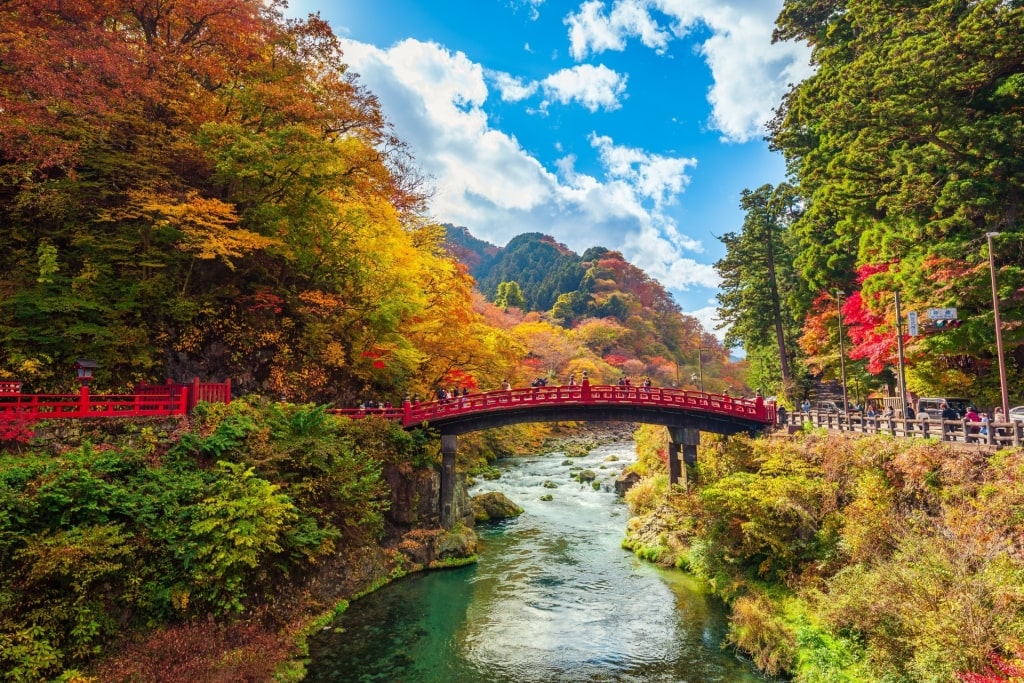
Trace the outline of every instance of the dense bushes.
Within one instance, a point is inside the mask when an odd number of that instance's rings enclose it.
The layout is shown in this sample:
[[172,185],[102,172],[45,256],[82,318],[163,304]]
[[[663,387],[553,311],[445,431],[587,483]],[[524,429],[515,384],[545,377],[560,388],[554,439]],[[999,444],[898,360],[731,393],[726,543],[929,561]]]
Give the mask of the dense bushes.
[[38,681],[89,663],[123,632],[210,619],[226,623],[274,593],[276,585],[334,551],[339,543],[354,544],[377,539],[388,500],[380,472],[385,459],[431,461],[414,437],[379,419],[354,423],[328,415],[322,408],[239,401],[226,406],[205,406],[189,431],[176,441],[145,427],[115,443],[83,444],[56,455],[37,450],[0,456],[0,669],[10,681]]
[[[678,564],[690,568],[733,604],[731,641],[751,654],[762,668],[773,673],[788,672],[796,681],[924,683],[1010,680],[997,672],[1014,668],[1024,641],[1024,554],[1021,529],[1024,489],[1024,453],[1007,451],[988,458],[976,452],[957,451],[937,442],[900,442],[886,438],[849,439],[808,435],[790,439],[705,438],[698,460],[699,487],[687,493],[677,488],[667,495],[668,515],[684,521],[675,525],[688,543]],[[638,512],[648,513],[655,508],[648,500]]]

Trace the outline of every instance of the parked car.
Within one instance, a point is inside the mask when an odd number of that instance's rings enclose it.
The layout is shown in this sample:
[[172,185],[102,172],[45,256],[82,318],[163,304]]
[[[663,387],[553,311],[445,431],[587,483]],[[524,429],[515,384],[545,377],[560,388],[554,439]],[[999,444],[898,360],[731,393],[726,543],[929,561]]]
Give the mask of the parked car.
[[820,413],[835,414],[845,414],[841,407],[835,401],[818,401],[815,406],[816,411]]
[[946,404],[957,413],[957,419],[962,419],[969,407],[973,404],[971,400],[963,397],[927,397],[918,399],[917,408],[917,417],[921,419],[925,418],[938,420],[942,419],[942,404]]
[[1024,421],[1024,406],[1017,406],[1009,409],[1008,419],[1011,421]]

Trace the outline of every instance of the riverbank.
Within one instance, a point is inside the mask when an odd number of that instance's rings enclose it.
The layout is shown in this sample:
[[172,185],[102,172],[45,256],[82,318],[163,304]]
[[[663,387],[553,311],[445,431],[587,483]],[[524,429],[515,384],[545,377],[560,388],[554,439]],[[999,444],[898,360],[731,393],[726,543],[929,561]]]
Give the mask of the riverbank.
[[[703,437],[698,457],[698,487],[668,490],[666,474],[649,477],[626,495],[633,513],[624,544],[641,557],[693,573],[730,604],[729,643],[749,653],[764,672],[791,676],[796,681],[934,683],[958,683],[977,673],[993,676],[985,681],[1011,681],[996,669],[1019,667],[1024,634],[1024,536],[1018,514],[1024,502],[1024,452],[1008,449],[991,456],[933,441],[802,433],[765,439]],[[658,431],[640,429],[640,450],[656,451],[665,446]]]

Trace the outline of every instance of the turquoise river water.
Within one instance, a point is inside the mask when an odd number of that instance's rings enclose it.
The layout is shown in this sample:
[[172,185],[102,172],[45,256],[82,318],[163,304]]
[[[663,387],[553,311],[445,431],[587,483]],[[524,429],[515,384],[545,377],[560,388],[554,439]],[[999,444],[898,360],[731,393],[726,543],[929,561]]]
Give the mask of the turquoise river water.
[[[500,490],[526,510],[516,519],[476,528],[480,537],[479,563],[463,568],[414,574],[352,603],[333,625],[311,641],[307,683],[370,682],[405,683],[535,683],[598,681],[697,683],[748,683],[767,680],[722,643],[726,628],[723,606],[681,572],[660,570],[620,548],[629,511],[611,487],[624,466],[635,458],[632,442],[600,446],[585,457],[568,459],[560,452],[501,462],[502,478],[478,483],[470,493]],[[602,490],[572,480],[577,467],[596,471]],[[545,481],[557,484],[557,488],[544,488]]]

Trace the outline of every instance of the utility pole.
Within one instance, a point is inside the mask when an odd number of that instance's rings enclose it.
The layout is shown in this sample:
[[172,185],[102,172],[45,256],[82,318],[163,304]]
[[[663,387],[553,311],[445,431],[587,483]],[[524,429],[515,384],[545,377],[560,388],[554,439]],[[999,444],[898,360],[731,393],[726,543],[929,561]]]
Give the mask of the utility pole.
[[845,364],[845,357],[841,305],[841,298],[844,293],[840,290],[836,290],[836,295],[838,318],[838,331],[842,384],[843,406],[843,413],[846,414],[849,410]]
[[1002,338],[999,299],[993,245],[993,237],[1000,236],[999,232],[986,233],[988,248],[989,261],[996,340],[1003,416],[1003,420],[1009,420],[1009,405],[1008,388],[1005,364]]
[[898,373],[897,378],[899,395],[901,399],[900,408],[900,415],[905,418],[906,416],[906,406],[908,402],[905,375],[905,361],[903,337],[900,292],[896,290],[895,295],[896,329],[896,333],[898,356]]

